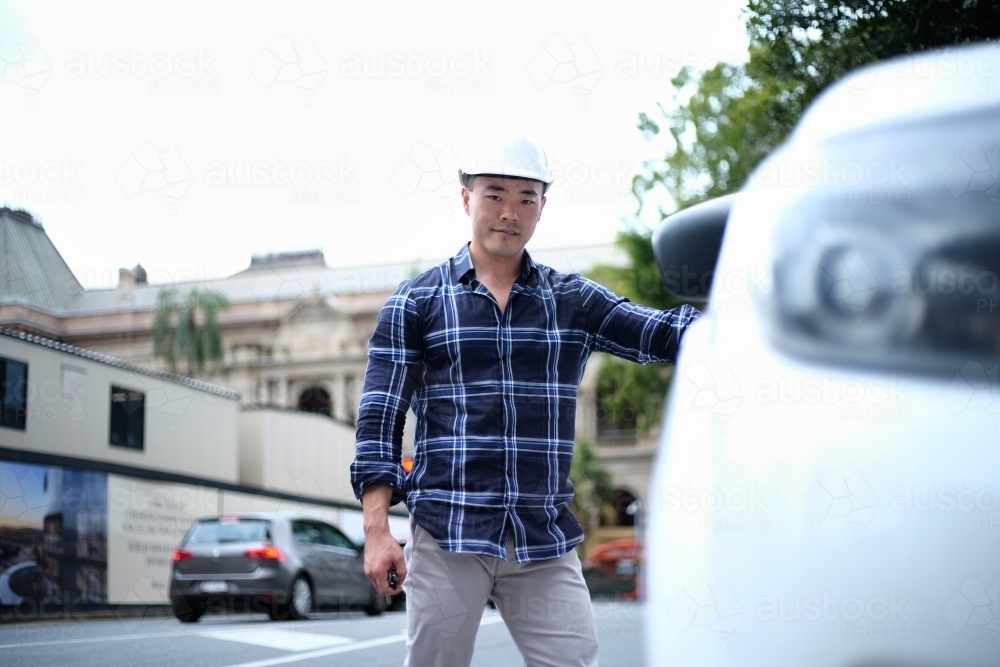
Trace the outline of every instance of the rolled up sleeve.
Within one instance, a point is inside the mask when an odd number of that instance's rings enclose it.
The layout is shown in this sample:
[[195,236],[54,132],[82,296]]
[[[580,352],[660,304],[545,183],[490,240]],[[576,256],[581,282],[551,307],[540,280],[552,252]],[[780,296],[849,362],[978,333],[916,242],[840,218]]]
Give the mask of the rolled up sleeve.
[[593,341],[592,346],[594,351],[609,353],[615,356],[643,364],[658,362],[665,363],[675,363],[681,340],[688,326],[701,316],[702,312],[686,304],[664,311],[641,306],[615,294],[601,285],[586,279],[581,279],[580,295],[585,316],[584,321]]
[[423,348],[419,325],[419,313],[411,296],[409,283],[404,281],[386,303],[380,312],[374,333],[369,343],[368,362],[360,404],[356,437],[356,455],[350,469],[352,487],[358,500],[369,486],[385,484],[393,488],[392,505],[402,501],[405,485],[405,474],[401,465],[401,445],[406,413],[412,397],[413,383],[410,377],[411,371],[423,359]]

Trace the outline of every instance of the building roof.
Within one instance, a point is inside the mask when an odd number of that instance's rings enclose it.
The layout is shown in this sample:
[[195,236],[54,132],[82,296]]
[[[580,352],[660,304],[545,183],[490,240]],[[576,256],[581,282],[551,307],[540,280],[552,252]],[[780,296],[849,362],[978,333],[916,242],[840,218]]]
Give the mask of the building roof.
[[85,291],[41,226],[28,212],[0,206],[0,305],[22,304],[48,311],[67,309]]
[[[228,277],[175,283],[155,284],[135,284],[131,301],[119,303],[117,288],[85,290],[59,315],[84,315],[127,310],[151,310],[156,308],[159,293],[169,289],[186,292],[192,289],[208,290],[224,295],[231,304],[265,301],[297,300],[319,295],[336,307],[335,295],[393,291],[400,282],[444,261],[445,257],[377,265],[332,268],[323,263],[317,263],[315,253],[301,253],[310,260],[299,262],[277,261],[270,265],[264,262]],[[566,273],[586,272],[598,263],[621,264],[625,255],[616,245],[604,244],[551,249],[529,250],[536,261]]]
[[188,387],[235,400],[239,400],[241,396],[239,392],[220,386],[190,378],[128,362],[118,358],[63,343],[39,336],[13,331],[0,326],[0,337],[15,339],[88,359],[92,361],[121,368],[133,372],[184,385]]
[[[156,309],[160,292],[173,289],[183,293],[196,289],[220,293],[232,304],[268,301],[295,301],[310,298],[323,298],[333,307],[344,310],[336,295],[387,292],[394,290],[400,282],[445,261],[447,256],[392,263],[333,268],[326,265],[322,252],[315,250],[254,256],[248,268],[229,277],[158,284],[145,283],[139,273],[146,274],[140,265],[133,270],[136,279],[125,295],[117,288],[83,289],[39,223],[26,211],[0,208],[0,305],[20,303],[57,316],[83,316],[128,311],[148,311]],[[566,273],[583,273],[598,264],[622,264],[624,253],[613,243],[548,249],[529,249],[535,261]]]

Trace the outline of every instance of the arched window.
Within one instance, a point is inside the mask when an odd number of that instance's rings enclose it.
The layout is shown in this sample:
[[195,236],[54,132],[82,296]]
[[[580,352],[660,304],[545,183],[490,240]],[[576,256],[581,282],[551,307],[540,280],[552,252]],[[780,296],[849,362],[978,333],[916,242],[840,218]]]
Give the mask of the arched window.
[[616,489],[611,500],[616,514],[616,525],[621,526],[635,526],[635,514],[628,514],[628,507],[638,499],[629,491],[622,489]]
[[298,409],[303,411],[323,414],[328,416],[332,416],[331,405],[331,399],[329,393],[321,387],[317,386],[312,386],[303,391],[298,398]]

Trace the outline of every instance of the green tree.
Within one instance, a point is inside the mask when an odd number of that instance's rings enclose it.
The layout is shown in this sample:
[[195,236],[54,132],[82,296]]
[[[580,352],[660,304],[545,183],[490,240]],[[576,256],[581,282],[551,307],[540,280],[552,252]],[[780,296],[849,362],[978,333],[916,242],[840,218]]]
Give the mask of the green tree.
[[581,440],[575,443],[574,453],[569,476],[574,488],[574,496],[569,507],[589,535],[599,526],[601,507],[611,502],[613,491],[610,474],[604,469],[588,441]]
[[185,362],[187,376],[194,376],[195,370],[204,371],[206,363],[223,359],[222,339],[218,319],[218,312],[228,307],[229,303],[223,295],[209,291],[204,291],[193,288],[185,296],[172,289],[160,291],[154,323],[154,354],[166,360],[172,372],[177,373],[179,360]]
[[[656,199],[652,193],[666,194],[667,206],[656,204],[659,218],[705,200],[739,190],[755,167],[785,140],[811,102],[829,85],[859,66],[890,57],[937,47],[1000,37],[1000,0],[817,0],[808,4],[797,0],[750,0],[745,14],[750,45],[747,62],[740,64],[720,63],[702,73],[684,67],[672,81],[672,105],[658,105],[658,116],[640,113],[637,128],[649,139],[667,130],[670,148],[665,158],[647,162],[631,185],[638,202],[637,216]],[[634,366],[611,359],[600,368],[598,388],[603,407],[620,412],[628,405],[636,412],[639,429],[646,432],[659,421],[670,372],[657,366]],[[662,290],[649,241],[651,230],[634,225],[619,233],[617,242],[630,260],[626,268],[598,266],[589,275],[630,300],[657,308],[668,308],[680,304]]]
[[[658,422],[664,398],[670,382],[672,367],[660,364],[640,365],[603,354],[597,381],[597,394],[600,408],[608,415],[634,414],[637,430],[646,435]],[[627,266],[597,265],[588,276],[617,293],[637,303],[660,309],[671,308],[684,303],[666,291],[656,264],[647,230],[631,227],[618,234],[617,243],[624,251],[628,259]]]

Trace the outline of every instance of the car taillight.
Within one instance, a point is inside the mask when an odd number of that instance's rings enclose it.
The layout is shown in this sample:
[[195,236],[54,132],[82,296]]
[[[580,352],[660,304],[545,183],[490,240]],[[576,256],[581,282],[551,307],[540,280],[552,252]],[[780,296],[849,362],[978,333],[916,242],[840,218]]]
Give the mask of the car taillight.
[[256,560],[275,560],[279,562],[284,562],[288,559],[277,546],[266,546],[247,550],[244,554],[246,558]]
[[189,560],[193,558],[193,554],[191,551],[184,549],[175,549],[172,556],[174,562],[181,562]]

